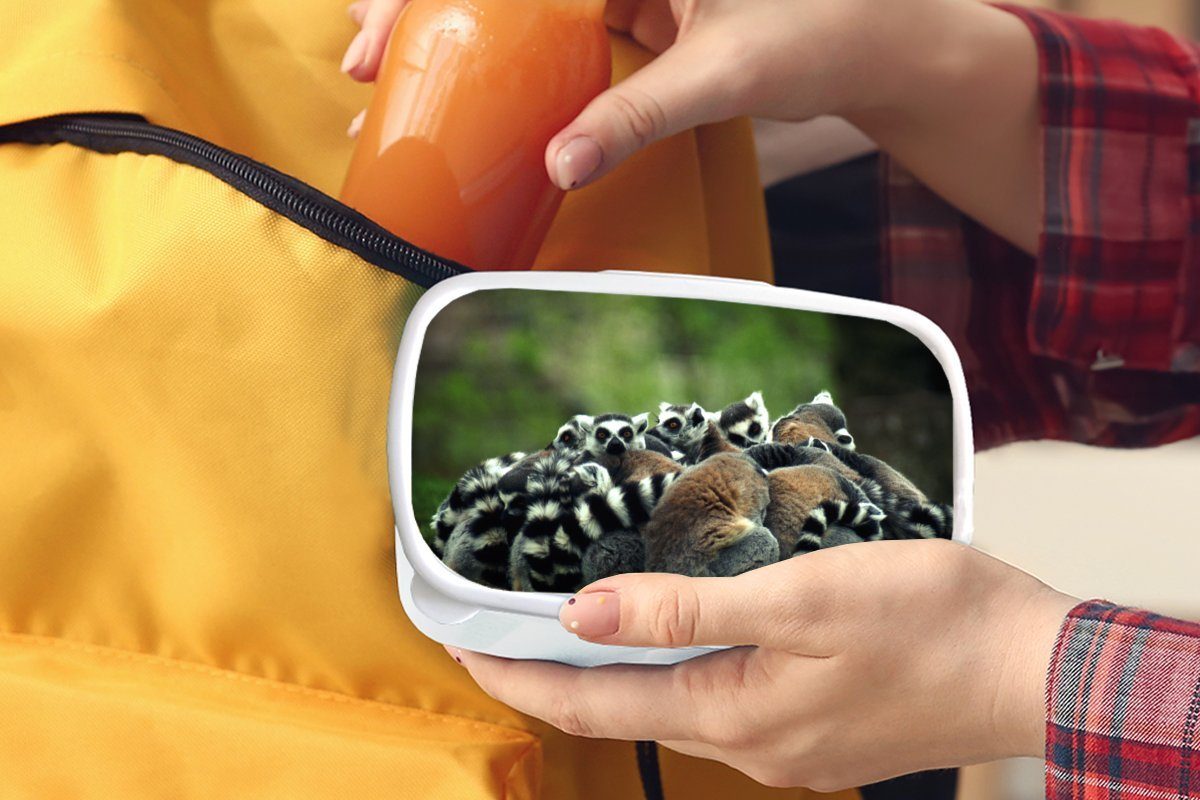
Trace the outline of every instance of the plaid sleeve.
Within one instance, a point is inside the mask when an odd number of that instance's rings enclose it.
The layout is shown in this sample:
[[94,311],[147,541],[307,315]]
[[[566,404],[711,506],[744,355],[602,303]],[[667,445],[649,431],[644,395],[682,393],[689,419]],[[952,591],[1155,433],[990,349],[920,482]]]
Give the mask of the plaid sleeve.
[[1118,797],[1172,800],[1200,797],[1200,742],[1196,733],[1200,717],[1200,625],[1092,600],[1073,609],[1061,630],[1049,671],[1046,794],[1047,800],[1107,800]]
[[1027,337],[1034,353],[1086,366],[1185,372],[1200,372],[1200,275],[1195,247],[1200,240],[1200,59],[1197,48],[1156,29],[1001,5],[1026,23],[1037,41],[1040,56],[1041,112],[1043,127],[1044,227],[1032,295]]

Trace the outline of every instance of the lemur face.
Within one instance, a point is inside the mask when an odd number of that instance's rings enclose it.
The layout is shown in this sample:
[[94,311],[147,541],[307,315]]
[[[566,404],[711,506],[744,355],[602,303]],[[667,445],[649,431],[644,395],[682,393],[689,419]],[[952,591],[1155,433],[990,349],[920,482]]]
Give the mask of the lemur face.
[[589,435],[592,431],[594,424],[594,417],[580,414],[573,417],[560,428],[548,449],[561,452],[577,452],[583,448]]
[[606,456],[619,456],[629,450],[645,450],[645,434],[648,428],[648,414],[641,414],[633,418],[622,414],[605,414],[594,418],[593,427],[587,438],[586,451],[595,457]]
[[743,400],[730,405],[721,412],[718,418],[719,427],[731,443],[743,449],[770,440],[770,418],[761,393],[756,391]]
[[693,403],[689,406],[671,404],[665,402],[660,403],[657,424],[652,431],[674,449],[683,451],[700,440],[706,431],[708,419],[706,411],[697,403]]
[[797,406],[791,413],[777,421],[773,428],[773,440],[779,442],[793,444],[802,444],[812,437],[826,442],[838,444],[850,450],[855,450],[856,446],[854,438],[848,430],[845,416],[839,408],[835,405],[829,392],[823,391],[814,398],[812,402]]

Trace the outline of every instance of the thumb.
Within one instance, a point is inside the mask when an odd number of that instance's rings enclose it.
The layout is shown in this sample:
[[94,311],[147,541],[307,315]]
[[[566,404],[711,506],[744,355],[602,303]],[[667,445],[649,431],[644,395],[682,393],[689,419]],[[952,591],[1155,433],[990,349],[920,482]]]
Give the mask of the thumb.
[[698,125],[730,118],[736,93],[730,90],[730,69],[696,39],[686,39],[676,43],[636,73],[598,96],[575,119],[549,142],[546,152],[546,167],[551,180],[564,191],[579,188],[608,173],[630,156],[655,141]]
[[775,583],[769,569],[730,578],[690,578],[678,575],[634,573],[608,578],[586,587],[562,605],[559,615],[561,625],[585,640],[614,645],[674,647],[700,646],[779,645],[783,626],[775,623],[779,616],[777,608],[784,605],[773,600],[779,595],[770,588]]

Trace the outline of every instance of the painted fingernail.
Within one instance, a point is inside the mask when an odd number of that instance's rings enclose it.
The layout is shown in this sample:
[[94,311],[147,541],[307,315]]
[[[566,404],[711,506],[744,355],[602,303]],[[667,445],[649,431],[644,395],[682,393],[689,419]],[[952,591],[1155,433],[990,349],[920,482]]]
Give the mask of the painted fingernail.
[[368,44],[368,37],[365,31],[360,31],[354,38],[347,49],[342,61],[340,68],[343,73],[348,73],[353,69],[361,65],[364,61]]
[[366,112],[363,110],[353,118],[347,130],[348,137],[353,138],[357,138],[361,131]]
[[559,187],[564,190],[574,189],[591,177],[599,168],[603,161],[603,153],[597,142],[590,137],[580,136],[571,140],[560,149],[556,159],[557,182]]
[[619,594],[612,591],[597,591],[577,595],[564,604],[560,612],[560,622],[572,632],[582,637],[591,638],[613,635],[619,630],[620,618]]

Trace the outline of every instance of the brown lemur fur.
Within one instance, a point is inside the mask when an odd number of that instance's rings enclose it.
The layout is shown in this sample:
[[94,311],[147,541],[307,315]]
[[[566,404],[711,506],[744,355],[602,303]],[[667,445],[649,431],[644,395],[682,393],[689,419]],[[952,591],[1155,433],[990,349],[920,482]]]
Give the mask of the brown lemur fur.
[[827,537],[834,528],[844,529],[838,539],[839,544],[851,541],[873,541],[882,538],[881,522],[885,516],[884,512],[869,500],[861,489],[837,471],[823,466],[807,465],[781,468],[768,473],[770,500],[764,519],[767,527],[779,539],[781,559],[818,549],[829,544]]
[[720,452],[680,474],[661,499],[643,530],[646,547],[646,570],[654,572],[669,572],[691,576],[732,576],[779,560],[779,542],[763,523],[770,498],[767,476],[759,466],[739,453]]
[[857,451],[853,436],[848,431],[845,417],[828,392],[820,392],[811,403],[801,405],[773,425],[772,443],[753,447],[747,453],[767,470],[793,465],[829,462],[804,451],[828,451],[841,466],[840,472],[860,487],[888,516],[883,525],[884,538],[950,538],[953,528],[953,507],[948,504],[934,503],[904,475],[880,459]]

